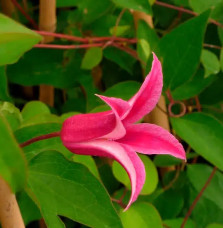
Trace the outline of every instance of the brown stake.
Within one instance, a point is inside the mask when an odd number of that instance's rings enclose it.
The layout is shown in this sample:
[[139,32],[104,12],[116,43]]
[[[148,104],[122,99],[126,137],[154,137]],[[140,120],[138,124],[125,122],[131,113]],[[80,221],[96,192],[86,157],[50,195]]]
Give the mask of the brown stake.
[[[39,22],[39,29],[45,31],[50,32],[54,32],[56,29],[56,0],[40,0]],[[46,85],[42,85],[40,86],[39,95],[39,100],[43,102],[49,104],[47,105],[53,106],[54,104],[54,87],[52,86]],[[44,43],[48,43],[53,41],[55,37],[51,36],[45,36],[43,42]]]
[[0,221],[2,228],[25,228],[25,227],[20,211],[19,207],[17,203],[15,195],[12,193],[10,188],[6,182],[0,177]]

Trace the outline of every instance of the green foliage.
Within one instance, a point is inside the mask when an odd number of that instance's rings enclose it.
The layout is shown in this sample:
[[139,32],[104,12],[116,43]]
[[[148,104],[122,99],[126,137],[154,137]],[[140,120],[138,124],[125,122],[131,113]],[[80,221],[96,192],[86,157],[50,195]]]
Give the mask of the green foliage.
[[201,59],[201,61],[205,69],[205,76],[203,77],[207,77],[211,74],[217,74],[219,72],[220,68],[219,60],[218,59],[216,55],[209,51],[204,49],[202,52]]
[[[187,174],[190,181],[195,189],[198,191],[202,188],[209,177],[213,169],[212,167],[202,164],[198,164],[196,165],[192,165],[188,166]],[[210,200],[214,203],[222,210],[223,210],[222,197],[221,198],[222,192],[223,176],[221,172],[217,172],[214,176],[211,182],[208,187],[205,191],[203,195],[205,197]]]
[[0,100],[9,101],[11,101],[11,99],[8,92],[7,78],[5,72],[5,67],[0,67]]
[[[200,113],[192,113],[185,116],[181,118],[171,118],[171,122],[176,133],[184,140],[191,145],[191,146],[197,153],[216,166],[223,171],[223,162],[222,164],[223,155],[221,149],[222,139],[223,135],[223,125],[214,118],[206,114]],[[212,153],[209,152],[212,151]]]
[[164,83],[165,89],[169,88],[172,90],[176,89],[177,87],[186,82],[192,77],[196,70],[199,64],[200,60],[201,53],[205,30],[210,13],[210,11],[207,11],[199,16],[189,20],[175,29],[173,31],[162,38],[159,43],[160,55],[163,59],[163,65]]
[[112,0],[116,5],[122,8],[126,8],[135,10],[144,12],[148,14],[151,14],[151,8],[149,2],[150,1],[144,0],[137,0],[139,1],[133,0]]
[[11,103],[7,102],[2,102],[4,103],[0,103],[0,113],[7,121],[13,131],[15,130],[21,125],[22,121],[22,116],[18,108],[16,107]]
[[132,228],[136,227],[143,228],[150,228],[154,227],[158,228],[162,228],[162,222],[160,216],[158,212],[153,205],[152,205],[148,203],[142,203],[140,202],[135,204],[126,212],[121,213],[120,215],[124,228]]
[[159,40],[157,35],[153,29],[149,26],[148,25],[145,21],[141,20],[140,20],[138,25],[137,34],[138,43],[137,44],[137,51],[140,58],[145,63],[147,63],[148,60],[152,49],[153,52],[154,51],[157,45]]
[[[10,18],[0,14],[0,174],[8,183],[16,197],[26,226],[38,227],[38,220],[43,218],[48,228],[67,227],[94,227],[159,228],[164,227],[177,228],[181,227],[186,214],[203,187],[215,166],[219,169],[201,196],[186,223],[185,228],[223,228],[222,176],[223,166],[223,53],[222,47],[223,41],[223,0],[164,0],[160,3],[153,0],[57,0],[57,16],[56,33],[71,35],[85,39],[81,41],[56,37],[53,42],[45,44],[48,48],[32,48],[43,38],[33,30],[32,25],[17,8]],[[59,136],[34,142],[21,149],[19,145],[36,137],[60,131],[65,119],[78,114],[104,112],[112,109],[93,94],[120,98],[128,101],[138,90],[151,67],[153,51],[162,63],[164,80],[163,94],[166,99],[167,111],[170,101],[165,94],[169,90],[174,101],[182,101],[186,107],[186,114],[179,118],[171,118],[171,131],[180,141],[188,153],[186,162],[171,156],[159,154],[154,156],[140,155],[146,169],[146,182],[136,202],[126,212],[122,211],[131,196],[130,179],[120,164],[110,159],[78,155],[70,152],[63,144]],[[52,107],[39,100],[39,86],[43,84],[55,87],[54,94],[54,103]],[[39,1],[29,1],[24,11],[38,24],[39,12]],[[155,118],[159,118],[159,114],[164,108],[160,103],[155,112]],[[141,18],[136,22],[134,11],[138,11]],[[153,123],[153,115],[144,118]],[[58,50],[53,45],[60,45]],[[27,4],[21,2],[22,8]],[[5,9],[1,4],[0,11]],[[152,24],[147,23],[152,18]],[[90,47],[83,48],[82,44]]]
[[29,193],[31,197],[35,193],[35,198],[43,216],[47,226],[52,228],[63,227],[63,222],[59,219],[58,215],[62,215],[74,220],[92,227],[122,227],[121,223],[116,213],[104,188],[96,178],[82,165],[68,161],[59,153],[55,151],[50,151],[39,154],[31,160],[29,166],[29,180],[28,180],[30,191]]
[[39,42],[41,40],[41,36],[19,24],[11,19],[7,17],[2,14],[0,14],[0,65],[11,64],[17,62],[18,60],[23,54],[25,52],[32,48],[32,46]]
[[86,69],[89,70],[96,66],[101,62],[103,54],[102,51],[102,49],[98,47],[93,47],[89,49],[88,49],[85,54],[82,61],[81,66],[82,69]]
[[0,133],[1,131],[0,144],[1,151],[0,160],[0,175],[7,181],[11,188],[13,192],[15,192],[22,189],[24,186],[26,182],[26,162],[21,149],[20,148],[14,137],[11,129],[9,125],[3,115],[0,112]]
[[[154,192],[157,186],[158,182],[158,173],[156,168],[152,161],[146,156],[144,155],[140,155],[140,157],[144,164],[145,168],[146,176],[146,180],[142,190],[140,194],[145,195],[152,194],[150,193]],[[127,174],[124,169],[119,163],[115,162],[114,162],[112,166],[112,169],[114,176],[130,190],[131,190],[131,187],[130,180]]]

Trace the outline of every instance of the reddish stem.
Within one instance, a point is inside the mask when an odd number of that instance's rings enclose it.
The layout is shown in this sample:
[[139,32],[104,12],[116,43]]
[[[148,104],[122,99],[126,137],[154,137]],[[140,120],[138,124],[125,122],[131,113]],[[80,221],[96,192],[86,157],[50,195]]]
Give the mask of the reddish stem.
[[22,148],[38,141],[39,141],[55,137],[59,137],[60,136],[60,132],[54,132],[49,134],[38,136],[29,140],[27,140],[27,141],[20,144],[20,148],[21,146]]
[[138,60],[143,64],[145,65],[146,63],[141,60],[138,56],[137,52],[134,50],[126,46],[124,46],[118,43],[111,43],[111,45],[123,51],[124,51],[130,55],[134,58]]
[[92,43],[94,44],[89,44],[73,45],[65,45],[49,44],[38,44],[34,45],[34,47],[39,48],[43,48],[58,49],[83,49],[93,47],[100,47],[104,45],[104,43]]
[[84,38],[71,35],[56,33],[43,31],[33,30],[37,33],[41,35],[50,36],[54,36],[54,37],[68,40],[73,41],[85,43],[97,42],[101,42],[108,41],[112,39],[119,41],[131,43],[136,43],[137,41],[138,40],[134,38],[132,39],[120,37],[90,37]]
[[90,42],[89,41],[88,39],[75,36],[64,34],[55,33],[51,32],[43,31],[33,30],[37,33],[44,36],[44,35],[47,36],[52,36],[58,38],[69,40],[74,41],[86,43]]
[[195,96],[196,107],[197,107],[198,112],[201,112],[201,106],[198,96]]
[[30,23],[30,25],[31,23],[33,27],[38,30],[38,26],[34,20],[29,16],[23,8],[17,1],[18,0],[11,0],[11,2],[15,5],[16,9],[17,7],[18,9]]
[[193,202],[186,215],[182,224],[180,228],[184,228],[188,219],[190,216],[197,203],[203,194],[203,193],[210,183],[212,179],[213,178],[215,173],[217,169],[217,167],[214,167],[213,170],[210,175],[208,179],[203,187]]
[[[161,2],[156,0],[155,3],[157,5],[158,5],[168,8],[179,11],[195,16],[199,15],[199,14],[190,10],[186,9],[182,7],[178,7],[167,3]],[[214,24],[222,28],[223,28],[223,25],[217,21],[213,19],[210,19],[209,21]]]

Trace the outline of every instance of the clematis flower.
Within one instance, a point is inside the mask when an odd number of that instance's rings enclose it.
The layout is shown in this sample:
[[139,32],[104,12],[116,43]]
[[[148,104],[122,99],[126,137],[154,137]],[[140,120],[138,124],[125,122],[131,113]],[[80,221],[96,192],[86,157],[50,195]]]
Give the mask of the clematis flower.
[[61,138],[64,145],[72,152],[77,154],[86,155],[99,156],[111,158],[119,162],[124,168],[128,174],[131,182],[132,193],[128,204],[125,210],[127,210],[130,206],[137,198],[142,188],[145,181],[145,172],[144,165],[140,159],[136,152],[144,154],[168,154],[181,159],[185,159],[185,152],[182,146],[174,136],[164,129],[154,124],[143,123],[135,124],[135,122],[139,120],[153,109],[157,103],[161,94],[163,82],[161,65],[154,53],[154,58],[151,71],[146,78],[140,89],[129,101],[125,101],[119,98],[100,96],[102,95],[96,95],[111,107],[110,111],[88,114],[81,114],[70,117],[64,121],[61,133]]

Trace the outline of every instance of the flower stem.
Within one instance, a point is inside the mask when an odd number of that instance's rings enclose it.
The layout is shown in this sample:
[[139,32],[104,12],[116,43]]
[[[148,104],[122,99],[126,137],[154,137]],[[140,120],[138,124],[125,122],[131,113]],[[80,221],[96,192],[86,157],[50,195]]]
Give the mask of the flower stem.
[[206,188],[207,188],[215,174],[217,170],[217,167],[214,167],[210,175],[205,184],[193,202],[186,215],[180,228],[184,228],[188,219],[190,216],[197,203],[203,194]]
[[34,47],[39,48],[43,48],[58,49],[81,49],[93,47],[99,47],[105,45],[102,43],[98,43],[94,44],[89,44],[73,45],[65,45],[49,44],[38,44],[34,45]]
[[60,136],[60,132],[54,132],[49,134],[38,136],[36,137],[26,141],[20,144],[20,148],[21,146],[22,148],[36,142],[47,139],[55,137],[59,137]]

